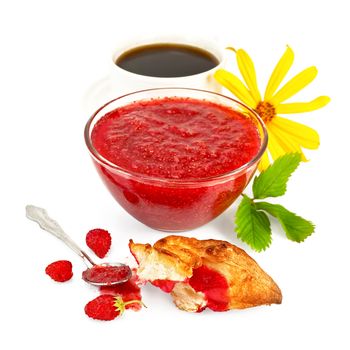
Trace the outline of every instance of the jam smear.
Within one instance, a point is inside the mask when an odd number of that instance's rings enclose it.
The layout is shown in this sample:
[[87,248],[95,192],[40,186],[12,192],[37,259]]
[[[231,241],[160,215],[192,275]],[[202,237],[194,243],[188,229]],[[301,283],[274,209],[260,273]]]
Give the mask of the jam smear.
[[[142,299],[141,295],[141,291],[139,285],[139,280],[134,270],[133,275],[127,282],[115,285],[109,286],[101,286],[100,291],[101,295],[107,294],[108,295],[118,296],[122,298],[125,303],[132,300],[141,300]],[[137,311],[141,309],[142,305],[138,303],[134,303],[132,304],[126,305],[126,309],[131,309]]]
[[[214,311],[224,311],[228,310],[228,301],[229,303],[228,290],[229,286],[225,277],[218,272],[204,265],[195,269],[194,268],[192,277],[182,282],[187,283],[197,292],[201,292],[204,294],[207,301],[207,307]],[[177,281],[165,280],[153,280],[151,283],[165,292],[170,293],[176,285]],[[204,311],[205,307],[198,310],[197,312]]]
[[228,308],[228,304],[229,300],[228,295],[228,284],[226,279],[223,275],[218,272],[203,265],[203,266],[193,270],[193,274],[189,281],[190,286],[196,291],[204,294],[208,301],[207,306],[214,311],[226,311]]
[[159,279],[151,282],[153,285],[159,288],[163,291],[167,293],[170,293],[173,289],[175,287],[176,281],[165,280],[161,280]]

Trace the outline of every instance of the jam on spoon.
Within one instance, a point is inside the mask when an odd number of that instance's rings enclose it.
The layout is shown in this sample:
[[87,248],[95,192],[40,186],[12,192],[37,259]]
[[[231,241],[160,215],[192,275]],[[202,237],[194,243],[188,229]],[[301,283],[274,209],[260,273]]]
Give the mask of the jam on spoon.
[[130,277],[131,271],[128,265],[121,264],[103,264],[99,265],[95,265],[91,268],[86,269],[82,274],[83,280],[89,283],[93,283],[95,285],[112,285],[119,281],[123,281],[123,282],[127,281]]

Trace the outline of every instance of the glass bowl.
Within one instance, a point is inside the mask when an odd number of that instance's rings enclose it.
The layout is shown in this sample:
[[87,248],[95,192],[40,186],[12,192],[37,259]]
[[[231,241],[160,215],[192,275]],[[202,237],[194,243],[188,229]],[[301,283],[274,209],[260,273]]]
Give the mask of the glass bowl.
[[[202,90],[183,88],[160,88],[134,92],[117,98],[109,102],[96,111],[88,121],[85,127],[85,141],[95,166],[100,176],[112,195],[123,208],[136,219],[150,227],[158,230],[175,232],[193,229],[208,223],[228,208],[242,192],[250,181],[267,146],[267,133],[263,122],[257,114],[252,109],[233,99],[217,93]],[[260,138],[260,147],[256,155],[251,160],[235,170],[218,175],[209,177],[192,179],[171,179],[145,175],[122,168],[103,157],[94,147],[91,140],[91,133],[97,121],[110,111],[137,101],[156,99],[166,97],[188,97],[193,99],[209,101],[227,106],[249,118],[256,125]]]

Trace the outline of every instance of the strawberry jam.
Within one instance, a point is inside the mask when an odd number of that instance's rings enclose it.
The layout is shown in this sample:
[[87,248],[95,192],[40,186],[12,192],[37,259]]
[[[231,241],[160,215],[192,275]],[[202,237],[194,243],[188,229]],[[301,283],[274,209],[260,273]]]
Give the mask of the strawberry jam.
[[226,311],[228,308],[228,286],[226,278],[221,274],[205,266],[202,266],[198,268],[193,270],[193,274],[189,281],[190,286],[197,292],[202,292],[205,296],[207,300],[207,306],[214,311]]
[[[230,205],[244,189],[256,168],[255,163],[233,176],[228,176],[223,179],[217,177],[231,172],[249,162],[258,155],[261,145],[261,139],[256,125],[250,118],[226,106],[203,100],[188,98],[170,97],[135,102],[110,111],[98,120],[91,133],[92,146],[103,160],[94,162],[100,175],[115,198],[129,213],[142,222],[157,229],[176,231],[195,228],[209,221],[218,215]],[[108,162],[114,164],[117,168],[108,166]]]
[[[100,286],[100,294],[107,294],[120,297],[126,302],[133,300],[141,300],[141,292],[137,275],[133,270],[133,275],[127,282],[111,286]],[[127,309],[137,310],[141,309],[141,304],[137,303],[133,303],[126,306]]]
[[165,280],[159,280],[159,279],[151,282],[153,285],[159,288],[163,291],[167,293],[170,293],[173,289],[174,288],[176,283],[175,281]]
[[82,276],[83,279],[90,282],[97,283],[112,284],[120,281],[127,280],[131,274],[131,269],[127,266],[123,266],[95,265],[91,268],[83,271]]
[[[229,287],[226,279],[223,275],[216,271],[205,266],[201,266],[201,267],[194,269],[192,277],[182,282],[188,283],[196,292],[202,292],[207,300],[207,307],[214,311],[224,311],[228,310],[228,304],[229,300],[228,293],[228,289]],[[170,293],[174,288],[177,282],[169,280],[155,280],[150,283],[159,288],[166,293]],[[199,309],[198,312],[204,311],[203,309]]]

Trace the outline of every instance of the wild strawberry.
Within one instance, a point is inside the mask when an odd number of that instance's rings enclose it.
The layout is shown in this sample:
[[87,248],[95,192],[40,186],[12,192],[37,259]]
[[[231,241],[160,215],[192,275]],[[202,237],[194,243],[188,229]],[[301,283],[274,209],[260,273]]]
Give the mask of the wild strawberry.
[[103,294],[98,297],[87,303],[84,310],[86,314],[90,317],[94,319],[107,321],[115,319],[119,315],[123,314],[127,305],[134,303],[143,303],[138,300],[132,300],[125,303],[121,297],[115,296],[108,294]]
[[73,275],[71,262],[66,260],[59,260],[48,265],[45,270],[46,274],[48,275],[54,280],[58,282],[63,282],[67,281],[71,279]]
[[93,229],[88,232],[86,236],[86,243],[89,248],[100,258],[104,258],[109,250],[111,245],[111,237],[108,231],[101,229]]

